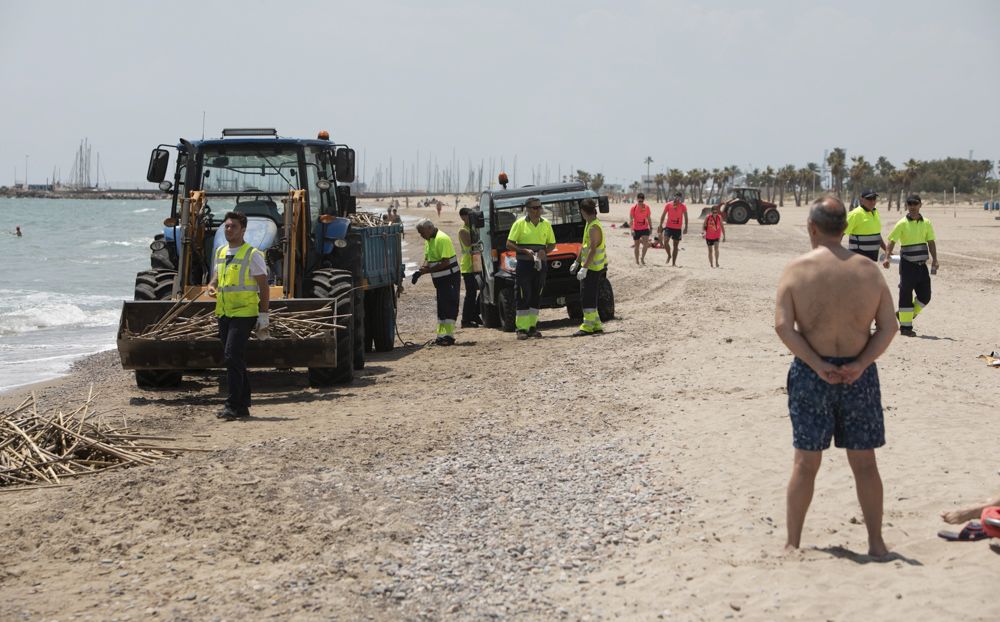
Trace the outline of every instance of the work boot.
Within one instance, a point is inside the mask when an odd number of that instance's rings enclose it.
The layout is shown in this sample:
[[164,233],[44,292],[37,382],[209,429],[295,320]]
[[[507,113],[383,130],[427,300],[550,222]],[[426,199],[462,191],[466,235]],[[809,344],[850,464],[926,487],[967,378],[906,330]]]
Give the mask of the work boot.
[[575,337],[590,336],[592,333],[582,330],[577,330],[576,332],[571,335]]
[[240,414],[229,406],[227,405],[221,410],[217,413],[216,417],[227,421],[231,421],[240,418]]
[[536,338],[542,338],[543,336],[542,332],[534,328],[530,334],[531,337]]
[[518,330],[517,333],[517,339],[520,340],[526,340],[530,337],[529,336],[527,332],[522,330]]
[[900,327],[900,335],[910,337],[915,337],[916,335],[915,331],[910,327]]

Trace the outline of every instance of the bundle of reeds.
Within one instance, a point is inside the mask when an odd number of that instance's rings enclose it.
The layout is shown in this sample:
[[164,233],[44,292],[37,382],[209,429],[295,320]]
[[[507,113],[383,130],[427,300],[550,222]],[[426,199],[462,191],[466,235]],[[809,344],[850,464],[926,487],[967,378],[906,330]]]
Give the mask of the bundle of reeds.
[[[336,320],[349,316],[336,314],[333,301],[323,306],[308,310],[291,311],[281,308],[272,309],[269,313],[270,321],[266,336],[255,331],[251,338],[302,339],[321,337],[329,331],[346,328]],[[171,341],[193,341],[218,339],[218,327],[214,311],[205,309],[186,317],[171,310],[162,319],[138,332],[127,329],[123,333],[131,338]]]
[[85,402],[66,413],[61,409],[47,413],[40,412],[34,393],[22,401],[20,405],[8,411],[0,411],[0,487],[33,487],[62,485],[66,479],[134,465],[147,465],[183,451],[199,451],[185,448],[157,446],[149,443],[177,440],[173,438],[136,434],[130,430],[124,417],[110,421],[107,415],[94,412],[94,396],[92,386]]

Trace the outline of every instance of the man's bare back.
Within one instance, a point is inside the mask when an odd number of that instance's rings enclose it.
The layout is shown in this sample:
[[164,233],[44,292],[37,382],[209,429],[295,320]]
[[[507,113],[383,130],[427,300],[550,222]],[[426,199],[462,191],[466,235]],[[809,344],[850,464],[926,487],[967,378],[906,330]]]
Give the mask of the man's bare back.
[[[821,246],[794,260],[788,267],[779,286],[779,296],[783,285],[791,299],[795,321],[798,330],[817,354],[828,357],[857,357],[869,341],[872,322],[876,320],[881,299],[890,295],[884,279],[874,263],[866,258],[841,247],[831,248]],[[891,297],[887,299],[891,309]]]

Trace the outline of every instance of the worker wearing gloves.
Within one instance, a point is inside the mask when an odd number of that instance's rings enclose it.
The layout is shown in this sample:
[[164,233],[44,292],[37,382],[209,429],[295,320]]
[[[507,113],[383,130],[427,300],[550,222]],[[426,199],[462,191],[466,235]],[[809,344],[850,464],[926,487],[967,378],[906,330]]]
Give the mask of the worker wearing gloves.
[[425,241],[424,252],[424,263],[414,275],[413,280],[414,285],[421,274],[431,274],[436,291],[437,311],[438,322],[435,345],[449,346],[455,344],[454,331],[459,309],[461,276],[460,269],[452,241],[449,236],[441,231],[429,219],[423,219],[415,226],[419,234]]
[[580,253],[570,269],[577,274],[577,278],[581,283],[582,292],[583,322],[574,336],[585,336],[603,333],[603,328],[598,311],[598,293],[601,282],[607,275],[607,264],[602,224],[597,217],[597,210],[595,200],[588,198],[581,201],[580,212],[586,223],[584,230]]
[[263,253],[244,241],[247,219],[243,213],[227,212],[224,218],[223,227],[227,245],[220,247],[216,253],[213,276],[208,288],[209,295],[216,297],[215,313],[218,318],[219,336],[224,348],[224,363],[227,370],[228,392],[224,407],[216,416],[222,419],[232,420],[250,417],[251,389],[245,359],[245,349],[252,330],[256,328],[260,337],[268,328],[269,290],[267,267]]
[[546,254],[555,248],[555,238],[551,223],[541,216],[542,204],[538,198],[531,198],[526,201],[526,215],[515,221],[508,235],[507,248],[516,253],[515,295],[516,311],[515,325],[518,339],[523,340],[530,337],[541,338],[542,334],[537,327],[544,273],[547,269]]
[[845,233],[848,237],[848,249],[854,252],[865,256],[874,261],[878,261],[879,249],[885,250],[886,245],[881,235],[881,225],[879,213],[875,206],[879,195],[874,190],[866,189],[860,194],[860,204],[848,213]]
[[[931,275],[936,273],[939,266],[937,256],[934,230],[930,222],[920,214],[921,198],[916,194],[906,197],[907,215],[898,222],[890,233],[888,247],[883,265],[888,270],[894,246],[897,242],[901,245],[900,252],[899,272],[900,276],[898,317],[901,336],[915,336],[913,322],[917,315],[929,304],[931,297]],[[929,272],[926,264],[928,259],[932,259],[931,268]]]

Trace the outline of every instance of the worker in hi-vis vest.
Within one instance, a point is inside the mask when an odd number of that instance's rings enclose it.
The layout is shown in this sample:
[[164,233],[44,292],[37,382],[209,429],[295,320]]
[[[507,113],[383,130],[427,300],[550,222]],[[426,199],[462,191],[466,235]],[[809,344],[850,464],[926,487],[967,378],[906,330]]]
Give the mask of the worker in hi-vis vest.
[[580,202],[580,212],[586,223],[583,234],[581,249],[577,259],[570,268],[570,272],[576,272],[578,279],[581,283],[581,301],[583,312],[583,322],[574,336],[598,335],[604,331],[598,312],[598,294],[601,282],[606,278],[607,266],[603,228],[597,214],[596,202],[591,197]]
[[[896,243],[900,244],[899,276],[900,275],[898,316],[901,335],[914,336],[913,322],[916,317],[931,301],[931,275],[936,273],[939,266],[936,249],[935,234],[931,223],[920,214],[921,202],[919,195],[913,194],[906,198],[907,215],[895,225],[890,235],[887,251],[883,266],[889,268],[892,252]],[[926,264],[928,259],[932,260],[930,272]]]
[[479,283],[481,266],[481,259],[478,252],[474,251],[473,229],[470,223],[470,214],[472,210],[467,207],[463,207],[458,211],[464,225],[459,232],[459,238],[461,255],[459,264],[465,291],[465,295],[461,313],[462,317],[461,324],[462,328],[475,328],[482,325],[482,320],[480,314]]
[[413,284],[420,274],[431,274],[436,291],[437,313],[438,322],[435,343],[438,345],[449,346],[455,343],[454,333],[460,298],[460,284],[461,280],[460,269],[452,241],[448,235],[441,231],[429,219],[422,219],[416,226],[418,232],[425,241],[424,252],[424,263],[413,277]]
[[845,233],[848,237],[848,249],[854,252],[865,256],[874,261],[878,261],[879,249],[885,250],[886,246],[881,234],[881,223],[879,213],[875,206],[877,202],[878,195],[874,190],[864,189],[860,196],[859,205],[850,211],[847,216],[847,226]]
[[515,323],[518,340],[543,337],[537,327],[543,278],[548,266],[546,256],[555,246],[555,236],[550,222],[541,216],[542,206],[539,198],[529,198],[526,202],[526,215],[516,220],[508,234],[507,248],[516,253],[515,295],[516,311]]
[[227,370],[228,392],[224,407],[217,415],[220,419],[231,420],[250,417],[251,389],[245,359],[246,346],[252,330],[262,331],[268,327],[269,291],[267,266],[263,253],[244,241],[247,219],[243,213],[227,212],[224,218],[223,229],[227,244],[220,247],[216,252],[212,279],[208,287],[208,295],[216,297],[215,313],[218,318],[219,338],[223,342],[224,362]]

